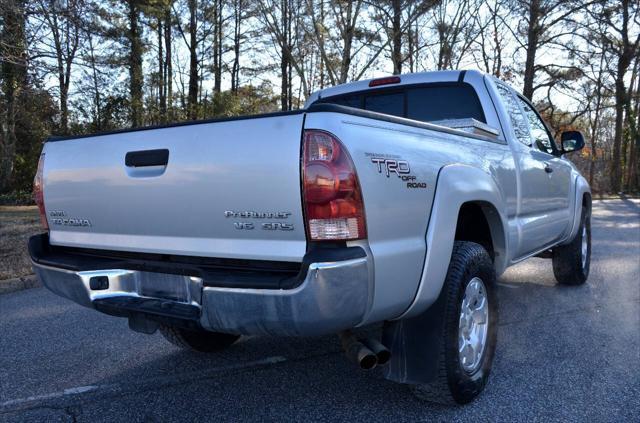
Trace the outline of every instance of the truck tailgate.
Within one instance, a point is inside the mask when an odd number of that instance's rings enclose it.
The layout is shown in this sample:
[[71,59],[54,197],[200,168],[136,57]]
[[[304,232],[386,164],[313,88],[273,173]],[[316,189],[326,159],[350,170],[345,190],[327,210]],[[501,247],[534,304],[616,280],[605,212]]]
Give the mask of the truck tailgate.
[[[292,113],[280,115],[142,130],[45,143],[44,182],[44,197],[52,244],[86,248],[197,256],[267,260],[300,261],[305,253],[306,243],[300,188],[300,147],[304,113]],[[161,150],[169,150],[166,166],[162,164],[166,153]]]

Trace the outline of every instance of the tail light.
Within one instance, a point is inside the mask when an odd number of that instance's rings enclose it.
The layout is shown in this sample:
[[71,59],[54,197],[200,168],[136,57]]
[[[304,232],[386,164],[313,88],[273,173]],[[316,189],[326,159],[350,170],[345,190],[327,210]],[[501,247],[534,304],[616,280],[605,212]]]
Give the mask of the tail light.
[[389,76],[391,77],[387,77],[375,79],[370,81],[369,83],[369,87],[374,87],[384,85],[400,83],[402,79],[398,76]]
[[37,171],[34,179],[33,188],[33,197],[39,209],[40,219],[42,227],[47,231],[49,230],[46,214],[44,202],[43,170],[45,154],[43,153],[40,157],[38,164]]
[[337,138],[329,133],[317,130],[308,130],[304,132],[303,156],[303,198],[308,235],[310,240],[318,241],[329,240],[352,240],[366,238],[366,230],[362,195],[354,165],[346,150]]

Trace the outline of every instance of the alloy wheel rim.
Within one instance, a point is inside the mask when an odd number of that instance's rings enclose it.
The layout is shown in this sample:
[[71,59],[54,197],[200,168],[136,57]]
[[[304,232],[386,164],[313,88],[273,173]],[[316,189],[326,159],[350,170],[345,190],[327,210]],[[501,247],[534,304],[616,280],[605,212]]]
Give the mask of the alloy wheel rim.
[[582,266],[583,270],[586,269],[586,265],[588,252],[588,248],[587,229],[585,224],[582,229],[581,252]]
[[467,285],[462,303],[459,322],[458,350],[460,363],[464,370],[468,373],[474,373],[479,367],[482,361],[484,351],[486,346],[489,321],[488,317],[489,311],[488,298],[485,286],[482,280],[478,277],[474,277]]

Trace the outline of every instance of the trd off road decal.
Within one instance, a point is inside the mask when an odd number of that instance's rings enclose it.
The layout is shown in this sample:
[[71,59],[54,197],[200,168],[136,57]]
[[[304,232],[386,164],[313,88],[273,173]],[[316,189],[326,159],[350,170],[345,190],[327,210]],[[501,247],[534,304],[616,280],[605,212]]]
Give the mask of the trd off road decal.
[[411,168],[409,162],[400,158],[399,156],[385,154],[365,153],[368,158],[369,156],[371,161],[376,167],[378,173],[383,174],[388,178],[392,175],[396,175],[400,179],[406,183],[406,188],[427,188],[427,183],[417,181],[415,176],[411,174]]

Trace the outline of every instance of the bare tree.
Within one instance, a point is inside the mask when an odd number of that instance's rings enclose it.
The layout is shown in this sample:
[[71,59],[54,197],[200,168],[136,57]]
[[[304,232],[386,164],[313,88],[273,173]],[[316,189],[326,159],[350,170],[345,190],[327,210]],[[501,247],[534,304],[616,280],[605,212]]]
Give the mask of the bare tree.
[[[538,63],[539,56],[545,48],[562,42],[562,39],[573,34],[577,27],[574,16],[578,12],[596,2],[594,1],[572,0],[512,0],[510,6],[511,13],[519,19],[518,33],[514,33],[514,37],[525,52],[523,95],[532,100],[534,92],[545,84],[535,85],[536,75],[541,71],[565,66],[560,63],[555,63],[544,65]],[[522,35],[527,41],[520,41]],[[557,71],[553,76],[558,76]]]
[[[503,57],[507,44],[511,41],[508,37],[508,32],[505,22],[505,14],[506,10],[505,5],[505,0],[486,0],[483,4],[480,13],[476,13],[474,17],[475,24],[478,30],[478,35],[474,41],[474,48],[470,52],[473,57],[475,62],[486,72],[494,75],[499,78],[503,76]],[[479,54],[480,58],[476,58],[476,54]]]
[[2,103],[0,110],[0,193],[8,188],[13,173],[16,150],[16,120],[18,113],[19,98],[27,85],[27,57],[25,31],[25,0],[7,0],[1,5],[2,27],[0,35],[0,55],[1,59],[0,72],[0,77],[2,81]]
[[198,44],[197,35],[197,26],[198,0],[188,0],[189,18],[189,40],[188,44],[189,52],[189,74],[188,97],[188,114],[190,119],[197,119],[198,89],[199,85],[198,80],[199,76],[198,69],[198,59],[197,50]]
[[[83,0],[37,0],[37,12],[41,16],[53,43],[51,49],[54,54],[55,66],[58,82],[61,117],[60,122],[60,132],[64,134],[68,133],[69,111],[68,104],[70,83],[72,75],[72,70],[79,47],[82,28],[82,10],[85,6]],[[48,57],[48,52],[41,52],[40,56]]]
[[625,107],[630,112],[629,101],[630,103],[629,93],[625,85],[625,79],[633,58],[638,56],[638,49],[640,45],[640,13],[637,3],[627,0],[599,2],[589,11],[593,17],[604,22],[604,30],[599,34],[609,53],[615,57],[617,64],[613,72],[615,81],[615,107],[616,111],[615,126],[615,133],[613,141],[613,153],[610,165],[610,181],[611,189],[615,192],[620,191],[622,180],[621,158]]
[[142,56],[143,52],[142,33],[142,29],[140,23],[140,0],[126,0],[128,27],[126,33],[129,49],[128,59],[129,69],[129,80],[131,103],[131,113],[130,118],[132,127],[136,127],[142,125],[143,119],[143,71],[142,67],[143,61]]
[[280,82],[281,94],[280,99],[282,110],[290,110],[292,106],[293,92],[292,87],[293,71],[300,78],[300,82],[306,94],[309,95],[309,85],[301,63],[300,47],[303,39],[303,30],[302,26],[303,20],[302,11],[305,6],[303,0],[282,0],[278,1],[268,0],[258,1],[258,16],[273,43],[278,49],[277,54],[280,60]]
[[246,9],[248,5],[246,0],[232,0],[233,28],[233,40],[232,38],[233,52],[234,56],[231,71],[231,88],[232,92],[237,93],[240,83],[240,58],[242,46],[242,43],[246,41],[245,31],[244,30],[243,25],[248,16]]
[[[413,24],[423,15],[437,4],[441,3],[441,0],[375,0],[368,2],[376,11],[374,18],[384,29],[388,38],[391,42],[387,43],[390,47],[390,54],[393,67],[393,74],[401,74],[403,64],[407,58],[412,58],[416,46],[415,37],[408,33]],[[405,54],[403,51],[403,38],[407,38],[407,42],[410,47],[410,52]]]
[[358,29],[359,21],[362,17],[363,0],[349,1],[334,1],[328,3],[328,12],[331,16],[330,25],[334,26],[335,32],[331,31],[323,11],[323,5],[319,8],[322,12],[318,15],[314,1],[307,0],[308,9],[311,16],[311,22],[315,36],[315,41],[319,49],[323,64],[332,85],[343,83],[347,81],[354,56],[353,48]]
[[450,69],[458,69],[462,59],[470,49],[478,35],[478,31],[475,25],[474,17],[479,13],[479,9],[482,4],[480,0],[460,0],[454,1],[444,0],[434,10],[432,16],[432,24],[435,29],[437,36],[437,70]]
[[164,102],[166,102],[166,107],[162,107],[164,112],[166,108],[167,117],[166,120],[173,120],[173,89],[172,48],[172,31],[174,23],[172,19],[171,8],[173,4],[172,0],[169,5],[163,9],[164,19],[164,36],[165,54],[163,74],[164,80]]

